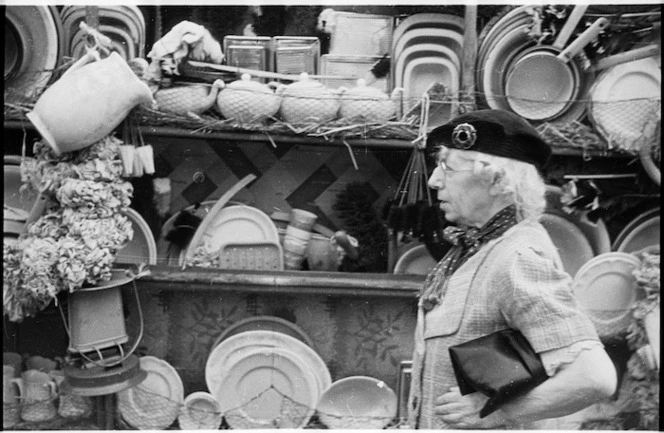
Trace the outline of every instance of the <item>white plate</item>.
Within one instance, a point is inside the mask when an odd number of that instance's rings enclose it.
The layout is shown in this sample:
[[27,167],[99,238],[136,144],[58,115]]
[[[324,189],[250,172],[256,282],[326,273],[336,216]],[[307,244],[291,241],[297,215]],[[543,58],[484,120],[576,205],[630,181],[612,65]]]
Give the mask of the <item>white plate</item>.
[[594,323],[600,337],[608,337],[624,331],[632,319],[631,307],[636,298],[636,279],[632,272],[640,266],[640,260],[632,254],[620,252],[608,252],[600,255],[585,263],[574,278],[573,290],[579,304],[589,316]]
[[160,430],[169,427],[176,419],[184,399],[184,388],[180,377],[176,370],[167,362],[152,356],[144,356],[139,359],[141,369],[148,373],[146,379],[138,385],[122,391],[118,393],[118,409],[124,420],[132,426],[141,429],[155,429]]
[[405,34],[396,44],[392,53],[392,58],[397,59],[405,49],[415,44],[428,43],[433,43],[449,47],[460,56],[463,51],[463,34],[458,32],[447,29],[431,28],[424,28],[410,31]]
[[201,237],[201,243],[205,244],[213,251],[218,251],[224,244],[235,243],[248,243],[279,242],[279,237],[277,227],[267,214],[254,207],[242,205],[235,205],[222,208]]
[[540,221],[549,234],[560,255],[565,271],[574,277],[582,266],[588,261],[594,257],[594,253],[593,249],[585,235],[575,224],[560,216],[549,213],[544,213],[540,219]]
[[456,70],[461,71],[461,62],[457,53],[449,47],[440,44],[423,43],[419,44],[415,44],[407,48],[400,54],[398,59],[394,59],[393,63],[394,67],[393,75],[396,88],[397,87],[402,87],[403,71],[405,66],[416,57],[434,56],[435,57],[447,58],[454,63]]
[[219,384],[229,365],[257,348],[272,348],[289,350],[299,357],[310,367],[314,374],[318,388],[321,392],[331,384],[331,375],[322,358],[308,345],[293,337],[279,332],[255,330],[257,331],[246,331],[227,338],[213,348],[206,363],[205,376],[207,387],[214,394],[214,390],[219,389]]
[[[15,90],[20,94],[36,90],[47,85],[56,66],[59,58],[60,42],[59,28],[61,24],[56,9],[48,6],[24,6],[8,5],[5,10],[5,77],[4,86],[6,91],[11,88]],[[14,37],[8,38],[9,34]]]
[[[288,349],[271,347],[254,348],[243,356],[233,356],[235,361],[228,363],[216,389],[211,392],[218,401],[222,412],[231,428],[241,429],[246,428],[300,428],[306,425],[313,414],[315,405],[323,390],[319,388],[312,368],[299,357]],[[287,407],[289,403],[295,405],[290,411]]]
[[[661,70],[656,60],[652,57],[614,66],[601,73],[597,78],[590,92],[590,100],[588,110],[592,122],[605,139],[625,149],[632,149],[636,140],[642,136],[649,122],[661,119]],[[637,115],[625,116],[625,110],[638,110]]]
[[125,247],[118,251],[116,263],[124,263],[157,265],[157,246],[150,228],[148,224],[145,220],[138,212],[131,208],[127,208],[123,213],[129,220],[132,224],[134,235],[132,239]]
[[633,253],[655,244],[659,244],[660,240],[660,208],[655,208],[641,214],[625,226],[617,236],[615,240],[613,250],[620,252]]
[[408,31],[424,27],[429,28],[440,28],[453,30],[463,34],[465,25],[463,18],[455,15],[435,13],[418,13],[407,17],[396,27],[396,28],[393,34],[392,41],[392,47],[395,47],[400,38]]
[[395,265],[393,273],[396,274],[408,274],[427,275],[433,269],[437,262],[429,253],[425,245],[419,245],[410,249],[399,258]]
[[257,330],[267,330],[275,332],[280,332],[293,337],[301,341],[311,347],[313,347],[313,342],[307,333],[294,323],[279,317],[273,316],[254,316],[236,322],[225,329],[213,343],[212,348],[215,348],[219,343],[232,336],[243,332]]

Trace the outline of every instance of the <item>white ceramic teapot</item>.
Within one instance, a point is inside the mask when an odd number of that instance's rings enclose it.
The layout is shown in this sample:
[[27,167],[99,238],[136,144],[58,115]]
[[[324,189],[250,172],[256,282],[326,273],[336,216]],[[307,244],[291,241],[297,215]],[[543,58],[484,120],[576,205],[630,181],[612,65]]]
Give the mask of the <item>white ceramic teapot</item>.
[[138,78],[123,58],[116,52],[112,52],[107,58],[101,59],[97,51],[91,50],[67,70],[57,81],[44,91],[27,117],[56,154],[79,150],[89,146],[111,133],[129,113],[131,109],[140,104],[153,102],[152,93],[147,85]]
[[161,89],[156,92],[154,97],[159,110],[183,115],[189,113],[201,114],[209,109],[214,105],[220,89],[224,88],[225,84],[223,80],[215,80],[211,88],[207,85],[203,84],[185,85],[180,85]]
[[277,90],[277,94],[282,96],[281,106],[279,112],[280,116],[287,122],[295,124],[299,123],[324,122],[336,119],[340,105],[340,91],[335,91],[327,87],[318,81],[309,78],[308,73],[302,73],[299,80],[288,85],[282,85]]
[[281,96],[276,94],[274,90],[276,84],[270,83],[266,85],[253,80],[250,74],[242,74],[241,79],[230,83],[221,91],[217,97],[217,105],[222,115],[228,119],[234,119],[239,122],[248,123],[257,122],[261,122],[270,117],[276,115],[280,107],[281,101]]
[[366,121],[377,122],[385,122],[394,117],[396,113],[396,109],[399,96],[403,89],[399,88],[395,88],[390,96],[378,88],[367,86],[366,80],[359,78],[355,87],[348,89],[343,89],[341,100],[340,115],[341,118],[360,118]]

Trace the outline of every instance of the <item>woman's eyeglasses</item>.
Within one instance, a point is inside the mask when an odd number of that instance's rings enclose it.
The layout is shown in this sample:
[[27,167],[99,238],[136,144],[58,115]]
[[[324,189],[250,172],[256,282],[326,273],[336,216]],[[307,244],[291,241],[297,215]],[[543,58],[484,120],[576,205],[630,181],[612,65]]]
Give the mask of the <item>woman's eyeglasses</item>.
[[444,160],[440,160],[438,163],[438,167],[439,167],[443,174],[444,179],[445,178],[450,174],[452,174],[460,172],[471,172],[474,170],[470,169],[465,169],[457,170],[449,168],[446,164]]

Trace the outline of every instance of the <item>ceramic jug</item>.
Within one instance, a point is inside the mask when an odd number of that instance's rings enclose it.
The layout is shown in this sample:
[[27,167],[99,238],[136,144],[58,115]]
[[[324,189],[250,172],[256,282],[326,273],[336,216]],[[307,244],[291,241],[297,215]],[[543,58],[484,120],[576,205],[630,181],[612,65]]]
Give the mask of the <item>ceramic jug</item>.
[[57,412],[54,402],[57,392],[57,387],[55,381],[46,373],[36,370],[26,370],[21,374],[21,378],[12,380],[18,387],[22,402],[21,412],[20,416],[24,421],[33,422],[47,421],[55,417]]
[[3,365],[3,429],[6,429],[18,423],[20,419],[20,410],[19,401],[20,391],[16,382],[20,379],[15,379],[14,374],[15,374],[13,366]]
[[211,88],[205,84],[187,85],[180,85],[167,88],[163,88],[157,91],[154,95],[158,110],[184,115],[190,113],[200,114],[208,110],[215,104],[218,93],[225,85],[224,80],[215,80]]
[[125,60],[117,52],[112,52],[107,58],[101,59],[97,51],[91,50],[67,70],[62,77],[45,90],[27,116],[45,141],[50,145],[56,155],[86,148],[111,133],[129,113],[131,109],[142,103],[149,103],[153,101],[152,94],[148,86],[136,76]]

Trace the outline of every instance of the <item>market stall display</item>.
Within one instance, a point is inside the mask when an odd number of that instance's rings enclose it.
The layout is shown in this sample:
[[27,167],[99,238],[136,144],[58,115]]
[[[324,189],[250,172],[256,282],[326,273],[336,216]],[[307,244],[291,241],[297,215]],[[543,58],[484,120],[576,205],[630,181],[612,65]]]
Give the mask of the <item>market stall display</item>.
[[[373,179],[375,173],[393,174],[404,166],[383,158],[388,151],[409,149],[426,138],[426,131],[459,109],[458,100],[463,60],[469,58],[469,44],[459,44],[464,18],[445,14],[416,14],[405,17],[382,17],[371,24],[385,23],[367,44],[347,43],[347,48],[372,51],[351,55],[339,41],[349,24],[373,17],[349,17],[356,20],[328,21],[339,26],[332,54],[319,55],[317,37],[300,43],[282,35],[266,39],[260,50],[236,38],[226,54],[227,66],[197,57],[197,43],[182,45],[184,33],[172,33],[151,53],[158,59],[162,82],[150,82],[154,106],[133,75],[100,85],[104,93],[86,92],[73,115],[67,104],[72,87],[62,88],[47,107],[35,100],[5,103],[6,118],[23,122],[27,112],[35,124],[57,112],[77,120],[75,125],[55,119],[49,125],[80,133],[97,128],[78,117],[100,107],[122,107],[111,122],[104,119],[103,128],[130,116],[132,132],[118,140],[108,135],[70,148],[63,147],[76,140],[57,135],[47,145],[51,131],[37,126],[44,138],[34,147],[37,158],[47,155],[49,170],[45,161],[28,162],[28,183],[37,184],[61,205],[79,209],[92,206],[90,213],[100,217],[93,223],[73,217],[73,211],[54,217],[51,200],[42,218],[29,220],[29,254],[18,255],[16,243],[37,197],[34,189],[14,211],[5,207],[5,237],[13,240],[5,246],[5,287],[17,277],[6,270],[51,260],[59,254],[58,272],[77,279],[52,288],[45,267],[34,268],[37,283],[24,286],[41,298],[20,306],[17,291],[5,291],[5,315],[16,319],[37,313],[54,298],[54,291],[76,291],[72,299],[87,298],[101,316],[118,311],[123,315],[117,295],[113,307],[101,303],[99,294],[135,281],[135,275],[128,276],[112,264],[167,264],[175,269],[156,269],[169,291],[232,292],[233,301],[247,310],[223,307],[214,320],[235,323],[218,336],[203,318],[204,331],[175,329],[198,304],[177,305],[178,313],[171,316],[176,296],[165,295],[154,279],[138,287],[159,290],[159,295],[145,297],[151,318],[158,317],[173,334],[167,344],[213,342],[206,367],[207,392],[183,396],[140,393],[143,370],[127,357],[115,379],[89,359],[78,360],[79,351],[87,356],[99,347],[87,344],[105,335],[85,328],[81,319],[93,316],[72,306],[66,326],[77,328],[69,335],[71,354],[79,363],[65,371],[67,377],[56,397],[63,401],[62,390],[88,393],[87,396],[119,392],[132,395],[124,400],[116,421],[128,428],[219,428],[222,415],[231,428],[310,427],[313,420],[332,428],[382,428],[394,420],[394,414],[368,415],[375,424],[361,424],[362,415],[351,420],[343,410],[313,412],[324,391],[332,385],[329,370],[341,378],[354,369],[390,381],[392,377],[382,364],[398,365],[402,340],[397,327],[389,326],[389,343],[376,343],[380,355],[368,361],[360,356],[374,347],[369,338],[345,343],[344,352],[321,344],[322,332],[308,334],[290,321],[260,314],[283,314],[276,306],[253,302],[267,293],[287,293],[299,302],[318,302],[320,285],[328,292],[373,300],[380,296],[375,315],[389,318],[399,313],[389,301],[416,286],[434,262],[431,244],[442,245],[435,230],[424,233],[423,220],[434,221],[436,204],[425,196],[427,188],[413,171],[426,174],[430,167],[411,161],[399,186]],[[476,67],[477,85],[465,96],[491,106],[522,114],[559,143],[556,165],[545,172],[547,179],[557,181],[571,166],[592,172],[622,163],[609,157],[629,158],[639,152],[648,175],[658,184],[659,141],[652,138],[658,134],[660,77],[651,66],[658,60],[651,46],[637,52],[639,62],[626,62],[622,55],[606,57],[605,52],[616,53],[618,42],[653,31],[651,28],[628,27],[620,14],[583,13],[581,6],[517,6],[483,29]],[[630,293],[630,267],[636,272],[635,262],[624,256],[616,264],[601,255],[612,251],[638,256],[644,264],[643,250],[652,251],[659,236],[659,212],[640,215],[624,228],[611,225],[611,239],[605,221],[611,223],[615,209],[571,209],[560,203],[560,190],[547,190],[547,208],[542,221],[559,249],[564,267],[574,278],[579,295],[604,339],[624,338],[625,316],[640,301]],[[348,272],[336,273],[347,254],[339,242],[348,229],[341,211],[329,203],[332,192],[355,180],[367,180],[362,200],[370,214],[388,194],[395,192],[390,220],[378,222],[384,233],[386,223],[398,245],[389,252],[391,276],[364,284]],[[203,201],[174,214],[163,224],[161,236],[155,241],[145,219],[127,205],[128,187],[116,185],[107,191],[89,181],[108,181],[120,172],[120,178],[155,173],[136,170],[124,151],[143,144],[135,132],[145,130],[154,138],[158,174],[173,179],[177,207],[214,196],[220,187],[240,174],[253,173],[223,194],[220,201]],[[83,56],[91,35],[79,32],[87,17],[99,17],[98,34],[109,38],[116,53],[89,65],[72,67],[62,77],[118,57],[124,62],[134,55],[143,56],[145,35],[137,7],[60,7],[73,38],[67,40],[76,57]],[[261,195],[275,190],[265,186],[278,172],[296,180],[289,187],[275,192],[284,196],[283,204],[316,208],[320,222],[335,229],[309,230],[303,266],[282,273],[286,229],[245,209],[288,209],[276,199],[263,206]],[[84,276],[72,241],[55,252],[50,238],[80,237],[113,244],[111,255],[85,250],[82,267],[98,273]],[[624,195],[608,198],[617,207],[652,196],[648,176],[635,176]],[[386,61],[405,87],[389,94],[396,82],[382,78],[369,84],[358,82],[378,61]],[[338,335],[354,333],[345,304],[341,314],[334,298],[324,300],[323,312],[335,317]],[[240,188],[248,187],[253,206],[242,205],[243,217],[222,219],[235,205],[230,199]],[[73,154],[97,153],[113,160],[112,169],[96,162],[77,160],[78,169],[69,166]],[[315,148],[318,166],[293,167],[293,156]],[[347,162],[326,153],[339,144],[348,150],[356,173],[346,171]],[[19,60],[10,49],[11,72],[6,64],[5,85],[13,82]],[[650,349],[638,348],[645,366],[658,365]],[[168,358],[173,369],[183,368],[194,356]],[[102,361],[114,362],[127,354],[107,353],[116,346],[103,348]],[[306,69],[316,81],[303,87],[297,73]],[[20,171],[5,161],[5,178],[12,175],[20,184]],[[357,40],[369,37],[369,26],[352,28]],[[177,146],[187,146],[183,162],[168,153]],[[214,242],[205,258],[199,254],[207,237]],[[166,238],[172,231],[184,231],[180,244]],[[180,387],[190,386],[195,372],[180,377]],[[183,72],[186,65],[209,73],[195,76]],[[272,331],[272,335],[251,341],[251,332]],[[341,392],[337,401],[349,403],[354,391]],[[385,38],[394,22],[401,20],[387,46]],[[8,195],[5,181],[5,206],[16,196],[16,185]],[[38,66],[45,74],[62,73],[56,67]],[[309,331],[311,323],[297,314],[298,323]],[[59,89],[57,81],[44,91],[45,96]],[[446,110],[439,114],[437,97],[442,96]],[[115,103],[124,96],[135,96],[125,105]],[[230,172],[212,174],[218,163]],[[611,100],[606,90],[620,94],[620,100]],[[284,336],[310,347],[307,352]],[[633,88],[645,93],[632,101]],[[308,183],[330,189],[322,194]],[[250,63],[258,51],[264,61]],[[237,68],[241,60],[254,70]],[[199,43],[211,34],[201,30]],[[611,33],[630,28],[615,39]],[[657,29],[658,16],[649,18]],[[263,81],[281,81],[281,87]],[[655,334],[652,318],[647,326]],[[208,381],[208,369],[216,376]]]

